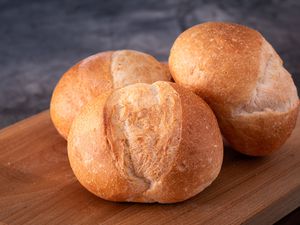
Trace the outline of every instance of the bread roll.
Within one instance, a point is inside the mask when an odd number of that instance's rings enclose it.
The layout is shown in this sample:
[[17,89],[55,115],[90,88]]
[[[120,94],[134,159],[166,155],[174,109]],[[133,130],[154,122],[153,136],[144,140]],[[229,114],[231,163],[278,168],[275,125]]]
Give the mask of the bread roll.
[[50,112],[52,120],[59,133],[65,138],[67,138],[70,127],[73,120],[83,106],[89,101],[100,94],[109,90],[126,86],[130,84],[143,82],[144,83],[152,83],[160,80],[169,81],[171,77],[166,66],[159,63],[156,59],[149,55],[144,53],[131,50],[121,50],[119,51],[112,51],[100,53],[89,57],[81,61],[67,71],[62,77],[58,83],[53,93],[50,106]]
[[207,104],[200,98],[191,92],[178,86],[174,83],[160,81],[153,84],[135,84],[100,95],[85,106],[73,122],[68,139],[68,155],[71,166],[80,183],[90,191],[101,198],[113,201],[172,203],[185,200],[195,195],[212,183],[219,173],[223,157],[223,148],[221,136],[215,116]]
[[248,155],[259,156],[267,155],[280,147],[290,135],[296,123],[299,105],[299,101],[296,88],[290,75],[284,67],[281,59],[272,47],[259,32],[241,25],[217,22],[209,22],[192,27],[181,34],[176,40],[171,50],[169,61],[170,71],[175,81],[182,86],[192,90],[200,96],[211,106],[217,117],[222,133],[231,145],[237,150]]

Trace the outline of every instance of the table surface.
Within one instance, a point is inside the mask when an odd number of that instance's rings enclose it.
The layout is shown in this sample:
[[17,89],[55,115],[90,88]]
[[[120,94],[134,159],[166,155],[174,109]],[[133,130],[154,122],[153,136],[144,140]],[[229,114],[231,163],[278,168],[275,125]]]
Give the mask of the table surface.
[[292,135],[281,149],[269,157],[257,158],[244,156],[226,147],[224,161],[220,175],[213,184],[196,196],[182,203],[165,205],[157,204],[114,203],[103,200],[90,193],[81,186],[74,176],[68,163],[66,141],[58,135],[50,120],[48,111],[46,111],[0,131],[0,221],[10,225],[19,224],[113,224],[145,224],[221,224],[271,224],[277,221],[300,205],[300,156],[299,152],[300,144],[300,118]]

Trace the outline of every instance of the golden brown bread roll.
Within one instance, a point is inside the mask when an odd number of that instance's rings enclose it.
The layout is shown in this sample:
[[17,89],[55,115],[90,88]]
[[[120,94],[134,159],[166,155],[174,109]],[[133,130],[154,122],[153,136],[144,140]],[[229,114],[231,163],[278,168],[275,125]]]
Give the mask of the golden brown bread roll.
[[216,119],[212,111],[204,101],[190,91],[182,88],[174,83],[160,81],[153,84],[135,84],[103,94],[88,103],[74,120],[68,138],[68,155],[71,166],[80,183],[90,191],[101,198],[113,201],[148,202],[154,202],[169,203],[183,201],[195,195],[212,183],[219,173],[223,157],[223,150],[222,139]]
[[150,55],[141,52],[130,50],[119,50],[100,53],[89,57],[81,61],[67,71],[59,81],[53,93],[50,106],[50,112],[52,120],[59,133],[66,139],[72,122],[75,117],[86,103],[103,92],[117,88],[123,87],[130,84],[143,82],[144,83],[152,83],[160,80],[169,81],[171,77],[165,65],[163,65]]
[[211,106],[217,117],[222,133],[228,141],[236,150],[249,155],[260,156],[268,154],[279,148],[287,139],[295,126],[299,107],[299,101],[296,88],[290,75],[284,67],[281,59],[272,47],[259,32],[241,25],[217,22],[209,22],[192,27],[181,34],[176,40],[171,50],[169,61],[170,72],[177,83],[192,90],[200,96]]

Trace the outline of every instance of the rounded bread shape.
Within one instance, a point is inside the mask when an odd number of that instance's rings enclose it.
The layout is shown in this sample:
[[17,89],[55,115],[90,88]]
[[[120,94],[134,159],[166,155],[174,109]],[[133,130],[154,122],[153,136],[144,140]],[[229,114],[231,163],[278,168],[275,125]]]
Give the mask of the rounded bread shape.
[[180,85],[194,91],[208,103],[216,114],[222,133],[228,141],[236,150],[249,155],[260,156],[269,154],[279,148],[287,139],[295,126],[298,113],[299,101],[296,88],[290,75],[283,66],[282,61],[271,45],[267,42],[259,32],[241,25],[221,22],[209,22],[194,26],[181,34],[176,40],[172,47],[169,59],[169,67],[174,80]]
[[103,94],[87,104],[73,122],[68,139],[68,154],[70,163],[75,175],[83,186],[96,195],[102,198],[113,201],[148,202],[170,203],[183,201],[197,194],[212,183],[220,172],[223,158],[223,146],[221,136],[215,116],[207,104],[200,98],[191,92],[173,83],[160,81],[153,84],[135,84]]
[[68,135],[71,124],[76,115],[80,112],[81,108],[93,98],[107,91],[123,87],[130,84],[137,83],[152,83],[159,80],[170,81],[170,74],[166,67],[159,62],[153,57],[144,53],[132,50],[120,50],[118,51],[111,51],[99,53],[89,57],[81,61],[72,67],[62,76],[54,90],[53,93],[50,105],[50,112],[52,121],[60,134],[66,139]]

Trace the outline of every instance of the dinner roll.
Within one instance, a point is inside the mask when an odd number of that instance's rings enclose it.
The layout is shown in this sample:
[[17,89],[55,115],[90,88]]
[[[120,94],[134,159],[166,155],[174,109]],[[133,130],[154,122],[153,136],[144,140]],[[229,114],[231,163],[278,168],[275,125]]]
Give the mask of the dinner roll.
[[231,145],[237,150],[248,155],[259,156],[267,155],[280,147],[290,135],[295,126],[298,113],[299,101],[296,88],[290,74],[284,67],[281,59],[272,47],[258,31],[237,24],[217,22],[209,22],[192,27],[181,34],[176,40],[171,50],[169,61],[170,71],[175,81],[182,86],[192,90],[200,96],[211,106],[217,117],[222,133]]
[[86,103],[95,97],[102,93],[116,88],[120,88],[130,84],[143,82],[144,83],[152,83],[160,80],[169,81],[171,77],[165,65],[163,65],[150,55],[141,52],[130,50],[120,50],[118,51],[110,51],[97,54],[89,57],[81,61],[67,71],[62,77],[58,83],[53,93],[50,106],[50,112],[52,121],[60,134],[65,138],[67,138],[72,121]]
[[174,83],[160,81],[153,84],[135,84],[102,94],[87,104],[73,122],[68,139],[68,155],[71,166],[80,183],[90,191],[101,198],[113,201],[172,203],[185,200],[195,195],[211,184],[219,174],[223,157],[223,148],[221,136],[216,119],[212,111],[204,101],[190,91],[182,88]]

